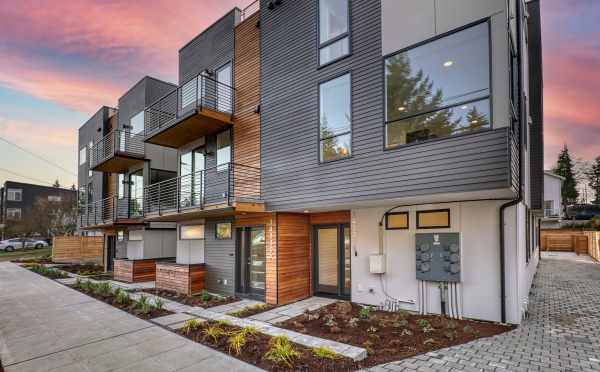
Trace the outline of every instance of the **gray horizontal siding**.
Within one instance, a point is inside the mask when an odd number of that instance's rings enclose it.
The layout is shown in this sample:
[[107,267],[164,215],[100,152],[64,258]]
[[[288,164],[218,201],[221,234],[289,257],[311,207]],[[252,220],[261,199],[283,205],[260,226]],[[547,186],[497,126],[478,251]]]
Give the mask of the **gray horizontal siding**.
[[239,10],[235,8],[208,28],[182,48],[179,52],[179,85],[183,84],[199,74],[205,69],[214,70],[228,62],[233,60],[234,54],[234,30],[236,19],[239,15]]
[[78,184],[79,188],[87,188],[91,181],[93,185],[93,201],[100,200],[107,195],[104,194],[104,174],[100,172],[94,172],[90,180],[88,173],[90,162],[90,154],[88,150],[86,163],[79,166],[79,150],[87,145],[92,141],[94,144],[101,139],[102,139],[106,131],[106,127],[109,116],[110,108],[103,106],[82,126],[79,128],[77,156],[78,172]]
[[[224,219],[214,220],[206,220],[205,231],[205,261],[206,269],[205,286],[208,291],[226,295],[233,295],[235,290],[234,274],[235,272],[235,232],[232,233],[232,239],[226,240],[219,240],[215,239],[215,233],[216,223],[221,222],[231,222],[231,219]],[[228,281],[227,285],[222,284],[224,279]]]
[[[410,146],[388,151],[384,151],[384,103],[383,64],[380,29],[381,15],[380,2],[376,0],[352,1],[352,56],[328,66],[318,69],[317,32],[317,0],[297,2],[285,2],[272,11],[267,9],[265,0],[261,14],[262,56],[261,148],[263,196],[270,210],[295,210],[307,208],[328,207],[356,202],[439,193],[472,191],[510,187],[509,152],[507,129],[501,129]],[[318,99],[318,83],[346,72],[352,73],[352,158],[324,164],[319,164]]]

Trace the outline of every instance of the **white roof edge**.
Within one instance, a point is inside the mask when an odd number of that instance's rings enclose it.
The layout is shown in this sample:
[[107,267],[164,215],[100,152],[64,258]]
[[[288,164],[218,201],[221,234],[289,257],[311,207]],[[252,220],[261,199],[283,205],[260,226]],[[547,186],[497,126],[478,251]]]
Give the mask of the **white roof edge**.
[[550,176],[557,178],[563,181],[565,180],[565,178],[552,172],[553,171],[546,171],[548,170],[544,171],[544,174]]

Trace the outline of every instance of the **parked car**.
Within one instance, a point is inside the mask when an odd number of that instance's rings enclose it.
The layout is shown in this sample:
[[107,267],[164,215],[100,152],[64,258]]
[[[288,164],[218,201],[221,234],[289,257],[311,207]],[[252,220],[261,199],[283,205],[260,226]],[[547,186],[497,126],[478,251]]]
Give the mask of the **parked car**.
[[566,214],[568,219],[581,220],[590,220],[595,217],[600,216],[600,205],[584,204],[576,204],[568,206]]
[[29,248],[33,248],[37,249],[49,246],[47,242],[43,240],[24,238],[25,239],[17,238],[11,239],[0,241],[0,251],[12,252],[19,249]]

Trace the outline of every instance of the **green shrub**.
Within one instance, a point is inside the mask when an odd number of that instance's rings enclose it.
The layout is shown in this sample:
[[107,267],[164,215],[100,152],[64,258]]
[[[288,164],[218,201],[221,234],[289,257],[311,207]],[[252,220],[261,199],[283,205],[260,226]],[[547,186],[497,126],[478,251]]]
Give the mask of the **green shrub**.
[[212,297],[206,290],[202,290],[201,294],[200,295],[201,300],[205,302],[208,302]]
[[323,359],[325,359],[334,360],[339,358],[338,354],[337,354],[331,350],[325,347],[316,347],[311,349],[312,353],[317,357]]
[[360,318],[364,320],[369,319],[372,309],[371,305],[367,307],[364,307],[360,310],[359,315]]
[[227,341],[229,351],[230,355],[233,351],[236,355],[239,355],[242,349],[245,345],[247,341],[246,339],[246,335],[243,331],[243,330],[230,336]]
[[108,296],[112,294],[112,289],[111,285],[107,282],[102,282],[95,288],[94,293],[98,295],[104,296]]
[[270,343],[270,347],[266,354],[265,354],[264,358],[273,362],[278,363],[284,364],[290,368],[293,368],[293,361],[299,358],[299,354],[293,347],[289,340],[286,336],[276,336],[271,339]]
[[428,327],[429,327],[429,322],[425,319],[418,319],[416,323],[420,328],[424,329]]

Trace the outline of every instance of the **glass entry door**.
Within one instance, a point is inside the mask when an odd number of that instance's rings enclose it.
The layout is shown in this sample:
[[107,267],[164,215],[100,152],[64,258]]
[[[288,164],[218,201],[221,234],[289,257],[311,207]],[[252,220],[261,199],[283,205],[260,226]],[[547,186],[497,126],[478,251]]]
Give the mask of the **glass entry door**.
[[313,255],[314,259],[314,293],[328,295],[345,298],[350,296],[351,292],[351,258],[350,227],[347,225],[334,225],[330,226],[315,226],[314,243],[315,251]]
[[266,284],[266,253],[265,230],[263,226],[253,227],[238,228],[236,232],[237,237],[236,241],[237,245],[237,269],[236,292],[241,295],[260,299],[264,299]]
[[204,181],[205,160],[204,149],[199,149],[185,153],[180,156],[180,173],[181,179],[179,187],[180,197],[180,207],[184,208],[201,205],[204,198],[204,188],[205,180]]

